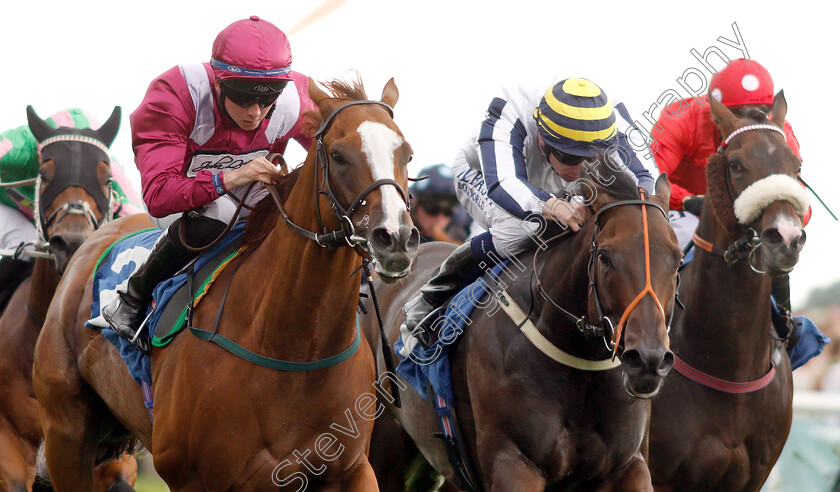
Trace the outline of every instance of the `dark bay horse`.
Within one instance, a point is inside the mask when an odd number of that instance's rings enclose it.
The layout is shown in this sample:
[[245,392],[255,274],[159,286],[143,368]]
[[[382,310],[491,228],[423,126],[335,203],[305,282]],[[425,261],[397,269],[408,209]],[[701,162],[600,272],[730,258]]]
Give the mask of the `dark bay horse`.
[[806,194],[794,179],[801,162],[788,147],[782,130],[787,106],[782,92],[775,96],[771,119],[757,110],[740,119],[710,96],[711,110],[725,144],[708,160],[706,197],[696,233],[694,258],[683,271],[680,295],[686,311],[678,310],[670,336],[680,374],[671,374],[653,406],[650,436],[650,466],[655,489],[665,491],[758,491],[772,469],[788,436],[792,413],[792,373],[787,353],[771,333],[770,304],[771,277],[793,270],[805,241],[801,218],[808,206]]
[[[522,255],[506,268],[515,274],[515,280],[500,274],[507,286],[504,297],[518,305],[527,318],[535,330],[523,333],[496,302],[478,306],[471,316],[472,322],[449,351],[456,412],[480,490],[505,491],[578,490],[652,490],[650,477],[640,449],[648,421],[650,405],[673,361],[668,345],[667,324],[674,305],[676,274],[682,255],[663,211],[671,192],[665,176],[656,183],[657,196],[642,198],[630,177],[620,171],[610,170],[601,177],[616,180],[609,188],[596,184],[597,196],[592,205],[596,216],[572,237],[550,239],[536,262],[533,253]],[[462,487],[440,441],[432,435],[440,430],[429,403],[399,377],[408,389],[402,391],[402,408],[390,408],[428,461],[451,482]],[[451,251],[451,245],[431,243],[422,246],[417,265],[404,283],[389,285],[375,283],[383,310],[383,318],[391,339],[396,339],[403,318],[402,307]],[[586,326],[603,329],[600,336],[586,335],[559,308],[592,321]],[[374,344],[375,318],[368,317],[368,339]],[[553,346],[542,350],[528,338],[540,339]],[[611,337],[608,325],[617,327]],[[614,348],[620,359],[613,362]],[[372,449],[370,458],[379,460]]]
[[[117,106],[107,121],[97,130],[62,127],[54,128],[38,116],[30,105],[27,110],[29,127],[40,146],[41,161],[35,206],[37,225],[42,241],[48,242],[46,252],[55,259],[36,258],[32,275],[19,286],[0,318],[0,418],[0,491],[14,491],[31,490],[35,477],[36,452],[44,437],[32,381],[32,365],[36,342],[49,306],[68,261],[86,238],[109,218],[111,175],[108,150],[118,131],[121,111]],[[129,490],[138,469],[133,456],[125,456],[107,469],[97,468],[97,490],[125,487]]]
[[[367,100],[361,83],[330,82],[331,97],[310,80],[310,95],[319,108],[311,129],[316,138],[302,167],[290,176],[250,214],[244,238],[245,252],[232,260],[215,281],[224,288],[211,289],[194,311],[192,327],[213,330],[250,351],[290,366],[297,363],[304,370],[276,370],[260,366],[185,332],[166,347],[152,349],[154,424],[150,419],[140,391],[114,347],[99,333],[82,327],[90,313],[92,271],[102,252],[119,237],[150,225],[146,216],[120,219],[99,230],[76,252],[59,287],[36,348],[34,379],[45,429],[47,461],[53,483],[58,491],[90,490],[93,465],[99,444],[108,433],[136,436],[152,453],[157,471],[173,490],[275,490],[280,484],[293,490],[362,491],[379,490],[366,455],[372,424],[367,402],[373,398],[374,360],[368,344],[361,343],[355,323],[362,257],[371,257],[380,277],[395,281],[408,273],[416,255],[419,236],[406,207],[407,164],[412,150],[391,117],[391,108],[399,97],[393,79],[386,84],[380,101]],[[343,361],[319,369],[309,366],[341,355]]]

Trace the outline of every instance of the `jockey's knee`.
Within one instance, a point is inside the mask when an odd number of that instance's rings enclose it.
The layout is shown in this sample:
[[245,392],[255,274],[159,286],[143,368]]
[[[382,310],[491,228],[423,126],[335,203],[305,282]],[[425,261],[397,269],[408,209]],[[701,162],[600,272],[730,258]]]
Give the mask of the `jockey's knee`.
[[190,247],[197,248],[205,247],[212,242],[223,233],[227,223],[212,218],[203,216],[178,219],[169,226],[168,231],[169,236],[183,249],[186,249],[182,243],[180,229],[183,228],[183,239]]

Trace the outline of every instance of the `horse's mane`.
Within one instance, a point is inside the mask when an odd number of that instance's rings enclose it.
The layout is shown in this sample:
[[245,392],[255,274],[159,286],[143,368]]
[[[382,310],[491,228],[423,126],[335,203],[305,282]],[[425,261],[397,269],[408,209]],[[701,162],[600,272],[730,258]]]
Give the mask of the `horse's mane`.
[[[277,223],[278,210],[270,196],[266,196],[255,207],[247,219],[246,227],[243,237],[243,245],[247,247],[255,246],[264,240]],[[367,100],[367,96],[360,77],[357,73],[353,80],[334,79],[322,83],[333,98],[338,99]],[[275,186],[278,192],[281,202],[285,202],[297,180],[302,165],[290,173]],[[321,118],[317,111],[311,111],[306,115],[311,122],[307,126],[312,128],[307,133],[314,137]]]
[[[610,165],[607,160],[609,157],[604,153],[599,153],[599,164],[597,167],[597,174],[603,179],[599,179],[592,177],[586,177],[595,183],[599,193],[604,192],[616,200],[630,200],[639,198],[638,186],[631,175],[622,167],[614,164]],[[608,183],[606,186],[602,183]]]
[[[246,219],[246,225],[242,241],[243,246],[250,247],[255,246],[263,241],[275,226],[279,212],[271,196],[268,195],[258,202],[251,213]],[[299,176],[302,166],[297,168],[282,178],[280,182],[274,186],[278,193],[281,203],[285,204]]]
[[333,98],[342,99],[364,100],[368,99],[362,82],[360,77],[357,73],[352,80],[334,79],[321,83],[330,93]]

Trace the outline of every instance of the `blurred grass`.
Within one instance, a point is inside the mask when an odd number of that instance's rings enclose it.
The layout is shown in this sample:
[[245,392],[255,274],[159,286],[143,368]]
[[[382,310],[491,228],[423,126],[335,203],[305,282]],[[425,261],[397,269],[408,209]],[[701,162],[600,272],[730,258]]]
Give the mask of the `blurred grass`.
[[169,492],[169,488],[162,479],[158,476],[153,467],[151,455],[145,452],[137,456],[139,469],[137,479],[134,488],[137,492]]

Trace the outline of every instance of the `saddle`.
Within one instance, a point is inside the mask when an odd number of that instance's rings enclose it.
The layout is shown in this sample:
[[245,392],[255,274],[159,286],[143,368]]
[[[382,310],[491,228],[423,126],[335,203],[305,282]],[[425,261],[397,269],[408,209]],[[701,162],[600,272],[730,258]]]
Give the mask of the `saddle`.
[[[244,223],[239,223],[214,247],[196,258],[173,277],[162,282],[155,288],[147,316],[141,328],[141,336],[150,337],[152,346],[165,347],[186,328],[192,310],[209,290],[220,273],[240,252]],[[101,309],[115,297],[117,289],[129,278],[144,260],[162,231],[153,227],[122,238],[104,252],[98,261],[94,275],[91,318],[85,325],[88,329],[101,330],[106,339],[116,346],[138,384],[145,383],[151,385],[150,357],[144,354],[129,341],[116,334],[101,315]]]

